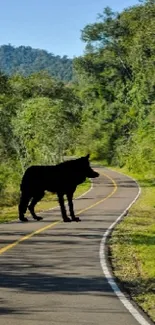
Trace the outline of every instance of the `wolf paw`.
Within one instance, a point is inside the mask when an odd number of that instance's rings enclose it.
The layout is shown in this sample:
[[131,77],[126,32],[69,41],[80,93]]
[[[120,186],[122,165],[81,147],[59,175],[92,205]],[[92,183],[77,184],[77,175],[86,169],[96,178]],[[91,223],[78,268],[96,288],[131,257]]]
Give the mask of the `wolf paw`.
[[71,220],[77,222],[78,222],[82,220],[78,217],[75,217]]
[[68,217],[67,217],[63,219],[65,223],[66,222],[71,222],[71,219]]
[[18,219],[22,222],[28,222],[28,219],[24,217]]
[[38,221],[39,221],[43,219],[42,217],[38,216],[34,217],[33,218]]

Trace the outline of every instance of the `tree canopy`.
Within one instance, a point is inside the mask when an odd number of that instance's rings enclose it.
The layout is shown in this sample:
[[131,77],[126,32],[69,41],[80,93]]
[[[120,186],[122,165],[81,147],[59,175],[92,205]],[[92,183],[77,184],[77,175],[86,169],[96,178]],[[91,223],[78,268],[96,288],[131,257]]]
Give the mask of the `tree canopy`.
[[153,149],[154,131],[155,81],[155,43],[154,39],[155,29],[155,1],[144,1],[137,5],[129,8],[120,13],[115,13],[109,8],[105,8],[102,15],[100,14],[96,23],[85,26],[82,32],[81,38],[86,44],[85,55],[74,60],[74,68],[76,72],[77,80],[77,86],[79,94],[85,108],[83,111],[83,131],[80,138],[79,146],[86,151],[85,143],[91,148],[96,159],[104,159],[110,163],[126,164],[131,168],[142,170],[146,168],[153,171],[154,167],[152,163],[155,153]]
[[[45,66],[38,66],[37,72],[33,73],[34,62],[38,62],[36,54],[40,57],[43,63],[45,57],[52,60],[52,56],[45,51],[40,52],[25,46],[12,51],[12,46],[2,46],[0,50],[4,52],[4,66],[8,69],[6,74],[0,73],[0,185],[1,197],[5,197],[9,187],[13,193],[19,193],[19,181],[24,169],[31,164],[52,164],[63,160],[64,155],[70,154],[79,155],[90,152],[92,159],[101,160],[110,165],[126,166],[134,171],[155,176],[155,151],[154,147],[155,139],[155,130],[154,126],[155,114],[155,0],[141,1],[138,5],[128,8],[120,13],[115,13],[109,8],[105,8],[95,23],[85,26],[81,34],[81,38],[86,44],[84,55],[73,60],[74,80],[66,84],[62,80],[51,77],[51,71],[41,71]],[[19,63],[23,59],[32,70],[22,73]],[[20,69],[13,73],[12,62]],[[63,60],[67,65],[71,63],[65,56]],[[16,195],[12,194],[12,202],[16,202]]]

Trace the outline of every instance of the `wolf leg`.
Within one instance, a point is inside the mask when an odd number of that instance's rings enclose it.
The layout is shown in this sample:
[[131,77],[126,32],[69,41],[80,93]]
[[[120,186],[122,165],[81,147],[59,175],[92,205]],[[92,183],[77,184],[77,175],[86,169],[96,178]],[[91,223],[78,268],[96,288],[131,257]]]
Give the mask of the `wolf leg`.
[[30,198],[32,197],[26,193],[22,192],[21,194],[20,201],[18,208],[19,212],[19,220],[23,222],[27,222],[28,220],[28,219],[24,217],[24,215],[26,212]]
[[64,203],[64,199],[63,194],[58,193],[58,197],[61,210],[62,216],[64,222],[71,222],[71,219],[67,216],[65,207]]
[[74,211],[73,200],[73,192],[69,192],[68,194],[67,192],[68,206],[69,204],[70,215],[72,219],[72,221],[76,221],[77,222],[82,220],[78,217],[75,217]]
[[29,206],[28,207],[29,210],[31,214],[35,220],[39,221],[43,219],[42,217],[36,215],[34,209],[34,208],[37,203],[38,202],[43,198],[45,193],[44,194],[44,190],[43,192],[36,193],[33,197],[31,202]]

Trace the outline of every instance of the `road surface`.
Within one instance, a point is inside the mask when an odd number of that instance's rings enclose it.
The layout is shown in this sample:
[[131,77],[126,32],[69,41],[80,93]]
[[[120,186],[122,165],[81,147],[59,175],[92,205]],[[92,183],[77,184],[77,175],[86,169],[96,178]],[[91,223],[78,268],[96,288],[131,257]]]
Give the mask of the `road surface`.
[[[33,221],[30,217],[30,223],[20,223],[18,220],[7,224],[0,224],[0,325],[63,325],[135,325],[140,324],[124,306],[110,286],[103,272],[101,265],[101,257],[99,254],[101,241],[106,231],[110,226],[122,213],[138,194],[138,188],[135,182],[128,177],[106,169],[100,168],[96,168],[100,173],[100,177],[94,180],[93,189],[84,196],[74,201],[75,209],[76,214],[80,215],[82,222],[62,223],[61,219],[59,206],[55,209],[43,213],[44,219],[40,222]],[[143,325],[151,323],[142,313],[144,320]]]

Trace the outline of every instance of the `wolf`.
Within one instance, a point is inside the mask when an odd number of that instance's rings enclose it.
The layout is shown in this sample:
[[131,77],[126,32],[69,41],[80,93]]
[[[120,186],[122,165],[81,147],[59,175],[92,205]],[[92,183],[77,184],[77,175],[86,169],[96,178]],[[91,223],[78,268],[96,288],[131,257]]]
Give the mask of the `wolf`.
[[[58,199],[61,210],[62,218],[64,222],[81,221],[79,217],[76,217],[74,213],[73,200],[73,195],[78,185],[82,183],[88,178],[95,178],[99,176],[99,173],[93,170],[90,166],[89,158],[89,154],[86,156],[72,160],[69,160],[56,165],[46,166],[40,165],[32,166],[28,167],[23,176],[20,187],[21,191],[20,201],[18,206],[19,212],[19,220],[23,222],[27,222],[29,220],[24,216],[28,207],[33,218],[38,221],[44,219],[41,217],[36,215],[34,209],[36,204],[44,197],[45,191],[48,191],[57,194]],[[71,218],[68,217],[66,211],[64,203],[64,195],[67,195],[68,204]]]

